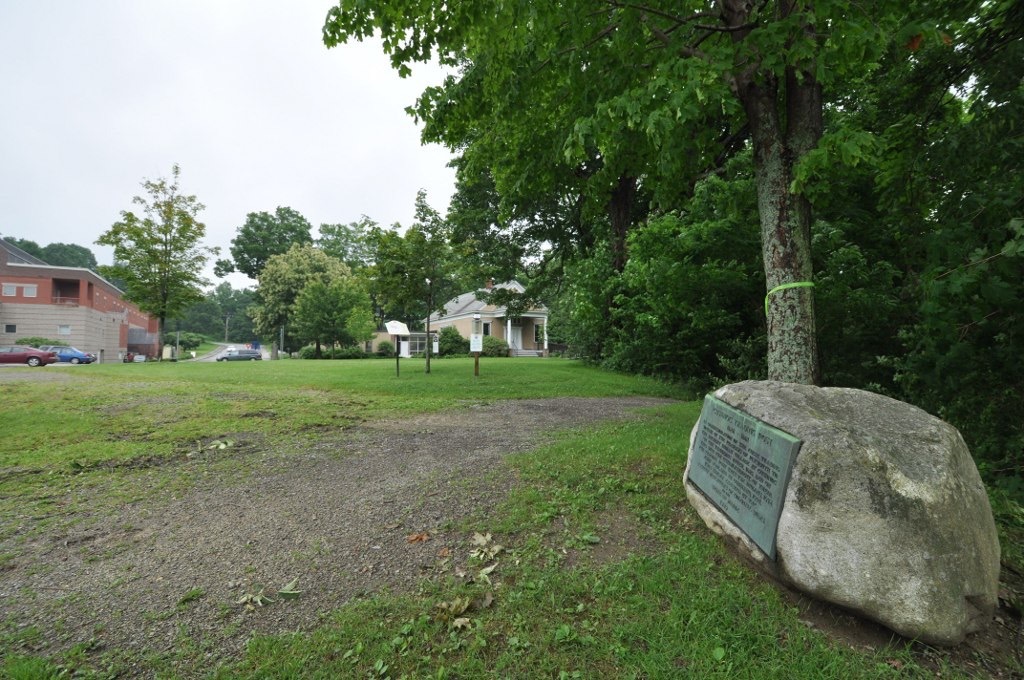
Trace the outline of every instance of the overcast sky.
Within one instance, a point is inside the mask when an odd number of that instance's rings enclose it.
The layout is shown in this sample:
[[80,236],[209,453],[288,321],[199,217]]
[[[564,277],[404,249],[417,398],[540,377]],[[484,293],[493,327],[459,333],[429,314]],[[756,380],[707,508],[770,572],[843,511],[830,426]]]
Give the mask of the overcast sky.
[[[113,250],[93,243],[131,204],[144,179],[169,178],[174,162],[181,166],[181,188],[207,205],[199,217],[207,226],[205,245],[222,247],[222,258],[248,213],[288,206],[302,213],[316,229],[322,223],[349,223],[365,214],[383,225],[412,223],[416,191],[426,189],[430,204],[444,214],[453,190],[454,172],[446,165],[452,156],[439,146],[420,146],[420,129],[405,111],[425,86],[440,82],[440,71],[423,66],[411,78],[399,79],[377,43],[355,43],[327,50],[320,33],[331,0],[0,0],[0,235],[32,240],[43,246],[53,242],[75,243],[92,249],[101,264],[111,264]],[[227,279],[236,287],[251,283],[242,276]]]

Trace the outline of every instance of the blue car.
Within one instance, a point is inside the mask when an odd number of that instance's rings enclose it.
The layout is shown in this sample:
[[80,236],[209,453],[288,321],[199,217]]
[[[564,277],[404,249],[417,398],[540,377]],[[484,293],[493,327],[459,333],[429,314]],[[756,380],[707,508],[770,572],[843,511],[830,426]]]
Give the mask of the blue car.
[[40,347],[41,350],[54,352],[57,356],[60,362],[75,364],[88,364],[93,362],[97,359],[93,354],[84,352],[72,346],[62,346],[46,345]]

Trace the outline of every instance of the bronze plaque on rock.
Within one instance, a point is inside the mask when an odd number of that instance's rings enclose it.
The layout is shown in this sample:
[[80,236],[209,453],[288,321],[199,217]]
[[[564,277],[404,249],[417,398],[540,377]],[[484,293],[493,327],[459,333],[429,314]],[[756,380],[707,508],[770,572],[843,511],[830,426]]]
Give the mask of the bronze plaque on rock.
[[767,424],[710,395],[706,395],[692,449],[688,479],[763,551],[772,559],[776,559],[775,540],[778,525],[792,468],[802,442],[792,435]]

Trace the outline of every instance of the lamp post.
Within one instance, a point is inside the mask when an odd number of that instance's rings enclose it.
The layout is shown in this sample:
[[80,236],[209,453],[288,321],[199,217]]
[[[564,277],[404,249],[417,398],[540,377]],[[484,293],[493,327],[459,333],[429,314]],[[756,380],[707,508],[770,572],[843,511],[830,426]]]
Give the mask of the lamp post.
[[430,330],[430,316],[432,312],[432,282],[430,278],[425,278],[428,288],[428,313],[426,321],[426,364],[425,373],[430,374],[431,343]]

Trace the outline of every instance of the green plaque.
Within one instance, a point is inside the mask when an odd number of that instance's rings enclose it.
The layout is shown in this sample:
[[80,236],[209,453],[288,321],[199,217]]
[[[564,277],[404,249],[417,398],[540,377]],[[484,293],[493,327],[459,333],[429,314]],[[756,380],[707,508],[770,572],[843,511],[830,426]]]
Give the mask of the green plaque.
[[793,464],[802,442],[795,437],[755,418],[708,394],[701,413],[691,453],[689,480],[758,546],[772,559],[776,559],[775,537]]

